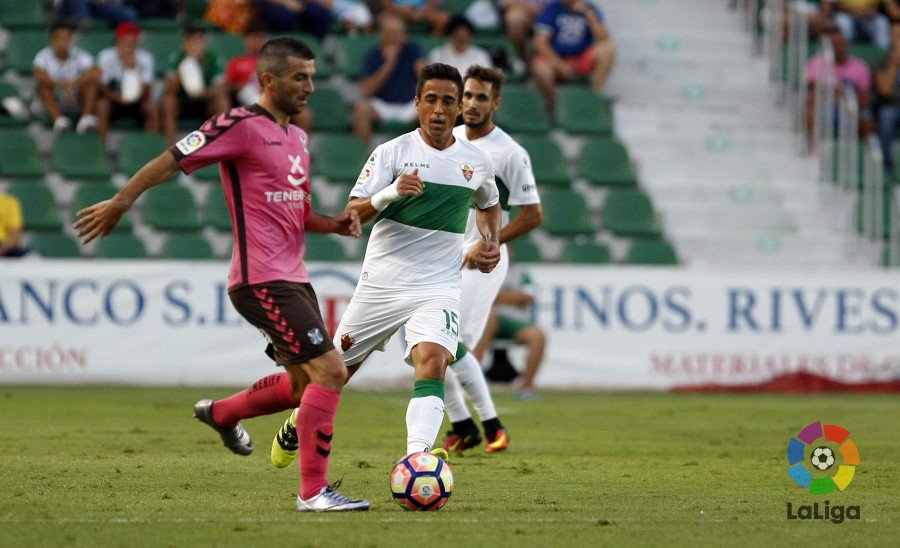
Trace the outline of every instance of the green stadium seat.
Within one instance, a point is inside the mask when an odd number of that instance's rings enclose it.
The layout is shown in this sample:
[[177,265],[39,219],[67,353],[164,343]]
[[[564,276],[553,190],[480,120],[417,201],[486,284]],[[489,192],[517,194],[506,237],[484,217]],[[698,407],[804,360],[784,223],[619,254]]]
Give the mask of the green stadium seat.
[[213,260],[215,257],[211,244],[201,234],[173,234],[168,237],[163,246],[161,254],[161,258],[172,259],[197,260]]
[[543,213],[543,222],[540,228],[552,236],[564,236],[591,235],[595,234],[596,230],[592,222],[590,213],[584,198],[581,194],[573,190],[565,189],[551,189],[541,192],[541,198]]
[[680,262],[673,246],[668,241],[657,239],[635,239],[629,246],[625,262],[631,264],[654,265],[678,265]]
[[141,132],[128,132],[123,135],[118,147],[116,162],[116,170],[129,177],[133,175],[148,162],[161,154],[169,145],[167,140],[162,134]]
[[104,144],[98,135],[89,133],[81,135],[73,132],[63,132],[56,136],[51,149],[51,169],[57,172],[67,179],[110,179],[111,171]]
[[418,120],[409,121],[409,122],[397,120],[378,120],[376,123],[374,128],[375,132],[387,134],[392,136],[410,132],[418,126]]
[[208,7],[209,0],[183,0],[183,8],[186,20],[191,21],[198,21],[202,20]]
[[368,151],[365,143],[353,135],[349,134],[321,135],[313,152],[312,163],[312,170],[313,174],[322,176],[334,183],[348,183],[356,181],[368,157]]
[[[5,128],[10,128],[23,129],[27,126],[30,116],[30,112],[21,118],[13,116],[4,108],[0,108],[0,131]],[[27,109],[19,91],[13,84],[4,81],[0,81],[0,107],[2,107],[2,103],[8,99],[14,100],[17,97],[20,104]]]
[[531,161],[531,165],[536,181],[540,187],[548,186],[567,187],[571,186],[571,177],[568,173],[566,160],[560,147],[550,136],[524,136],[517,141],[528,153]]
[[465,12],[475,0],[443,0],[441,7],[452,15],[463,15]]
[[309,261],[342,261],[347,260],[347,255],[341,243],[334,237],[327,234],[311,233],[307,232],[305,236],[306,248],[304,260]]
[[178,31],[182,27],[182,23],[177,18],[163,17],[141,17],[139,23],[139,24],[144,31],[154,30],[155,31],[159,30]]
[[225,196],[223,190],[219,188],[211,188],[207,194],[204,211],[204,225],[210,226],[219,231],[232,233],[232,223]]
[[587,134],[607,136],[613,134],[613,119],[607,101],[601,96],[587,88],[570,86],[563,86],[558,89],[556,104],[556,114],[557,124],[569,133],[579,135]]
[[551,127],[542,99],[536,90],[529,88],[520,88],[504,87],[501,92],[501,107],[495,112],[494,121],[508,133],[541,133],[545,134],[550,131]]
[[326,80],[332,76],[333,71],[330,65],[327,61],[327,57],[318,38],[313,34],[302,32],[294,32],[296,33],[278,34],[292,37],[300,40],[308,45],[315,55],[316,63],[316,67],[315,80]]
[[10,32],[2,66],[4,70],[11,70],[21,75],[31,75],[35,56],[44,47],[49,45],[49,35],[47,30],[18,30]]
[[181,32],[178,30],[147,30],[142,33],[141,48],[152,54],[155,60],[155,72],[157,77],[164,77],[170,62],[170,56],[179,51],[181,47]]
[[104,238],[99,239],[93,255],[95,258],[118,259],[140,259],[147,258],[147,254],[145,245],[139,238],[132,234],[124,233],[114,233],[108,235]]
[[95,58],[100,51],[114,45],[114,33],[111,29],[96,28],[79,32],[76,41],[76,45],[92,54]]
[[543,261],[543,257],[539,248],[529,236],[525,235],[517,238],[508,244],[508,248],[512,248],[510,258],[512,262],[538,263]]
[[179,232],[186,232],[199,231],[202,227],[197,208],[192,194],[188,189],[175,183],[169,182],[152,188],[146,192],[143,198],[142,211],[143,222],[156,230]]
[[38,233],[30,236],[28,244],[28,247],[43,257],[52,258],[76,258],[81,256],[81,252],[79,244],[76,240],[67,234],[63,233]]
[[45,172],[42,157],[34,140],[24,129],[0,129],[0,176],[12,178],[44,178]]
[[577,169],[578,176],[595,186],[628,187],[635,187],[638,183],[637,176],[632,167],[631,159],[625,146],[615,138],[591,138],[585,142],[580,152]]
[[347,35],[338,38],[335,51],[335,71],[340,74],[351,80],[356,80],[360,78],[363,59],[368,51],[372,48],[377,46],[380,38],[376,35]]
[[663,233],[650,197],[642,191],[635,189],[621,189],[610,192],[607,196],[602,209],[603,228],[619,236],[658,237]]
[[350,130],[351,126],[349,111],[338,91],[334,88],[322,86],[317,88],[315,92],[310,96],[307,105],[313,115],[312,129],[315,133],[331,131],[338,132],[346,132]]
[[236,56],[244,54],[245,48],[243,38],[241,35],[222,32],[209,32],[209,40],[210,48],[216,51],[226,62]]
[[63,227],[62,219],[52,191],[45,185],[37,183],[13,183],[7,187],[7,192],[17,197],[21,204],[25,231],[61,231]]
[[201,182],[221,182],[219,163],[214,163],[203,167],[192,172],[191,176],[195,179]]
[[[70,208],[71,216],[71,223],[76,220],[78,211],[101,201],[109,199],[117,192],[117,188],[111,183],[106,182],[104,183],[83,183],[79,185],[75,191]],[[116,232],[131,232],[133,229],[133,221],[129,210],[122,217],[114,230]]]
[[574,263],[599,264],[607,264],[612,262],[611,252],[609,247],[606,243],[588,242],[582,242],[571,240],[565,243],[562,250],[560,258],[561,262]]
[[46,29],[48,25],[47,19],[47,14],[44,9],[44,0],[0,0],[0,27],[9,30],[32,29]]

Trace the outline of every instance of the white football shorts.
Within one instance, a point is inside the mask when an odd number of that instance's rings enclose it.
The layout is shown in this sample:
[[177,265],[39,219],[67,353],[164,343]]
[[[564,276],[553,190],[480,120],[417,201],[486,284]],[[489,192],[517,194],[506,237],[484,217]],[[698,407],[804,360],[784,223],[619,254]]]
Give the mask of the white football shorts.
[[493,304],[505,280],[509,267],[509,258],[505,243],[501,248],[501,260],[491,273],[483,273],[476,269],[462,269],[460,309],[461,330],[460,341],[470,350],[475,347],[483,334]]

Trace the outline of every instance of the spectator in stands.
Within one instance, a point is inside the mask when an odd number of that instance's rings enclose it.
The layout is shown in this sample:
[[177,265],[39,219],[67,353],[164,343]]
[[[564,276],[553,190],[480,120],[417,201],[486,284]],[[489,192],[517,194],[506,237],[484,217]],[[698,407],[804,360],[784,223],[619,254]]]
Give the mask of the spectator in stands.
[[519,58],[525,60],[530,58],[528,48],[531,40],[536,19],[549,0],[499,0],[498,5],[502,13],[505,30],[507,35],[514,45]]
[[84,29],[90,28],[93,19],[103,19],[109,26],[114,27],[123,22],[136,22],[138,18],[138,13],[136,9],[128,4],[123,0],[62,0],[58,2],[57,15],[73,19],[79,28]]
[[185,29],[182,37],[181,50],[171,57],[166,80],[166,88],[162,103],[163,129],[170,142],[174,142],[179,118],[197,118],[206,119],[215,114],[226,110],[230,107],[224,75],[224,63],[217,53],[209,49],[206,31],[199,27],[189,25]]
[[900,21],[894,21],[891,26],[891,48],[887,56],[881,63],[875,73],[874,83],[876,99],[875,104],[877,115],[877,130],[884,163],[887,172],[893,179],[895,175],[893,149],[894,135],[900,123],[900,69]]
[[826,17],[830,17],[850,43],[856,41],[861,35],[879,47],[886,50],[890,47],[890,22],[887,16],[879,10],[885,0],[826,0],[821,3],[821,11]]
[[136,23],[126,22],[118,25],[115,32],[114,46],[100,51],[97,58],[97,63],[100,70],[101,91],[97,109],[99,121],[98,134],[105,139],[108,134],[110,122],[117,119],[128,118],[138,120],[146,132],[159,132],[159,104],[151,97],[151,89],[154,79],[155,60],[151,53],[139,48],[141,29]]
[[175,19],[178,15],[180,5],[185,2],[182,0],[141,0],[133,3],[138,12],[138,19],[154,17],[152,18],[164,18]]
[[[835,103],[836,107],[843,92],[843,85],[847,83],[852,85],[857,96],[859,116],[859,130],[860,138],[865,138],[874,128],[874,122],[871,109],[871,98],[872,78],[871,73],[866,63],[860,58],[850,55],[848,42],[846,38],[837,26],[830,26],[823,31],[830,40],[834,51],[835,69],[837,87],[835,91],[836,99]],[[815,147],[815,88],[816,82],[820,75],[825,69],[825,59],[823,54],[819,53],[808,60],[806,67],[806,80],[808,88],[806,110],[806,122],[808,142],[808,149],[811,153]]]
[[539,14],[535,26],[534,48],[536,52],[532,64],[533,75],[538,88],[542,94],[549,113],[553,115],[555,104],[555,88],[557,80],[571,80],[590,75],[592,89],[598,92],[603,91],[615,59],[616,49],[599,7],[587,0],[551,0]]
[[381,0],[381,13],[390,13],[399,17],[408,24],[414,24],[421,23],[429,26],[433,36],[443,36],[451,17],[449,13],[440,6],[440,0]]
[[474,34],[474,27],[465,16],[457,15],[452,18],[447,26],[448,39],[444,44],[431,50],[428,55],[428,63],[444,63],[455,67],[461,74],[465,74],[470,66],[477,65],[490,68],[492,64],[492,59],[488,52],[482,48],[472,44],[472,38]]
[[314,35],[321,41],[327,34],[334,19],[331,9],[331,0],[253,0],[257,15],[271,32],[306,32]]
[[499,292],[483,335],[473,352],[480,361],[495,341],[509,341],[526,346],[525,368],[520,375],[512,366],[505,349],[495,349],[492,367],[485,373],[490,381],[508,382],[521,375],[521,379],[514,385],[517,399],[536,399],[535,379],[543,361],[546,344],[546,334],[530,320],[530,310],[534,302],[533,296],[525,290],[506,287]]
[[17,197],[6,193],[0,192],[0,258],[5,257],[20,257],[28,253],[28,249],[22,244],[22,230],[24,225],[21,204]]
[[361,33],[369,34],[372,30],[374,19],[372,12],[366,2],[362,0],[333,0],[332,11],[334,16],[340,23],[345,31],[349,34]]
[[44,111],[53,119],[53,131],[58,132],[71,128],[73,119],[78,118],[76,128],[79,134],[97,127],[96,107],[99,85],[100,72],[89,53],[73,45],[75,26],[68,22],[57,22],[52,25],[50,31],[50,45],[42,49],[36,54],[33,65],[33,73],[40,102],[35,105],[39,108],[42,104]]
[[381,40],[379,45],[369,51],[364,58],[360,83],[360,89],[363,97],[353,105],[353,132],[367,143],[371,136],[373,125],[380,120],[413,122],[418,119],[415,104],[415,92],[418,75],[426,63],[418,44],[407,41],[406,26],[403,19],[392,13],[382,12],[378,19]]

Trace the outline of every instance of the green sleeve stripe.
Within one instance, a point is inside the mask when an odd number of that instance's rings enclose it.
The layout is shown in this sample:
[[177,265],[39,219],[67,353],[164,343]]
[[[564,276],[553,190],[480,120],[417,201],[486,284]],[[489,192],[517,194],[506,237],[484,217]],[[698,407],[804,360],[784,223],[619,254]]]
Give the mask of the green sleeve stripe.
[[430,396],[436,396],[443,400],[444,398],[444,381],[433,379],[423,379],[415,381],[412,397],[414,398]]
[[421,196],[415,197],[406,196],[388,206],[380,216],[384,219],[390,219],[396,222],[407,225],[429,230],[438,230],[460,234],[465,233],[469,207],[475,190],[465,187],[429,182],[425,182],[425,189]]

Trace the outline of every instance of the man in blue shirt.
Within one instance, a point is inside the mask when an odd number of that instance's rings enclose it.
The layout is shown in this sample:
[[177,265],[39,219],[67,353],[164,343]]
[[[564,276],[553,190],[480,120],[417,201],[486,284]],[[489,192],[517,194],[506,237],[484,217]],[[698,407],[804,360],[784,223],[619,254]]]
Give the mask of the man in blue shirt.
[[615,59],[616,49],[606,25],[600,8],[588,0],[551,0],[536,18],[534,44],[536,52],[532,62],[532,68],[535,81],[544,98],[549,113],[553,114],[555,105],[555,88],[557,80],[571,80],[586,76],[590,77],[592,88],[599,93],[603,91]]
[[369,51],[364,58],[361,72],[363,76],[359,84],[363,97],[354,105],[353,120],[354,133],[368,144],[373,126],[378,120],[414,122],[418,119],[414,100],[418,75],[425,63],[422,51],[418,44],[407,41],[406,23],[398,16],[390,13],[381,13],[378,18],[381,40],[379,46]]

